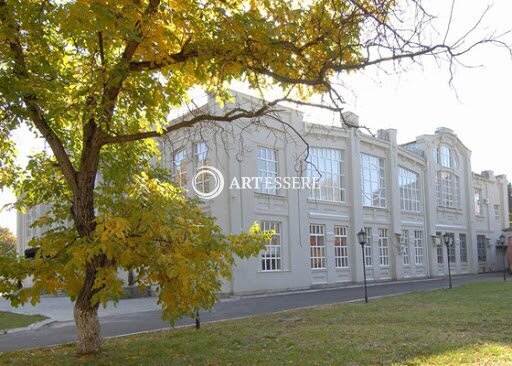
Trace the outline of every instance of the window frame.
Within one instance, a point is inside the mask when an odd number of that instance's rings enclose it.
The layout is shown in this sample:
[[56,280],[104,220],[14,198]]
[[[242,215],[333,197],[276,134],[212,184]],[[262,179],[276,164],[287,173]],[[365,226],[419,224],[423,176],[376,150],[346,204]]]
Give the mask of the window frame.
[[349,268],[348,242],[348,235],[347,237],[348,228],[344,226],[334,225],[334,250],[335,268],[341,269],[345,269]]
[[364,246],[365,256],[365,268],[372,268],[373,266],[373,259],[372,254],[373,256],[372,243],[372,227],[364,227],[364,230],[367,235],[367,242]]
[[[361,153],[360,160],[361,158],[361,179],[362,203],[364,207],[387,208],[386,191],[386,162],[385,158],[365,153]],[[375,194],[373,188],[374,186],[378,187]]]
[[463,263],[468,263],[467,242],[467,237],[465,233],[460,233],[459,236],[459,250],[460,262]]
[[[310,224],[310,232],[309,236],[310,240],[310,266],[312,270],[326,270],[326,262],[325,229],[325,225],[319,224]],[[313,237],[314,239],[314,245],[313,245]]]
[[436,245],[436,249],[437,263],[440,264],[444,264],[444,253],[441,235],[443,234],[440,232],[436,232],[436,237],[439,238],[439,245]]
[[379,228],[378,231],[379,238],[378,242],[379,254],[379,266],[382,267],[388,267],[390,266],[389,259],[389,246],[388,229],[386,228]]
[[477,235],[477,253],[478,263],[482,264],[487,262],[487,254],[486,245],[487,239],[485,235]]
[[414,212],[422,212],[421,203],[421,192],[420,177],[419,173],[401,166],[399,166],[398,180],[399,184],[400,200],[401,211]]
[[[264,194],[274,195],[278,195],[278,191],[275,182],[275,178],[277,178],[279,173],[279,153],[277,149],[264,146],[259,145],[261,146],[257,146],[256,159],[257,157],[257,176],[262,179],[259,183],[259,187],[258,192]],[[267,186],[266,182],[266,178],[270,178],[274,179],[274,184]],[[275,171],[270,170],[269,167],[271,164],[275,164]],[[260,163],[262,163],[266,166],[262,169],[260,167]],[[274,160],[270,159],[273,158]]]
[[[177,183],[180,188],[183,189],[187,187],[187,162],[188,156],[186,147],[182,147],[175,150],[172,155],[172,178],[175,183]],[[177,160],[177,157],[182,155],[181,159]]]
[[437,207],[444,207],[456,209],[461,209],[460,192],[460,178],[455,174],[449,171],[443,170],[439,170],[436,175],[436,185]]
[[424,232],[421,230],[414,230],[414,238],[415,260],[415,265],[424,265]]
[[402,233],[400,237],[400,244],[404,247],[403,258],[403,265],[409,267],[410,265],[410,260],[409,239],[409,230],[407,229],[402,229]]
[[[280,272],[283,270],[282,245],[282,222],[278,221],[266,220],[260,220],[260,226],[262,231],[268,231],[273,230],[274,232],[270,241],[265,244],[266,249],[260,253],[260,272]],[[274,244],[277,240],[278,244]]]
[[[345,182],[345,151],[341,149],[326,147],[309,147],[309,157],[310,161],[307,165],[307,173],[309,178],[319,178],[317,187],[309,189],[309,198],[320,201],[346,203],[347,202]],[[330,177],[333,184],[325,184]],[[339,170],[335,171],[336,165]],[[333,177],[337,178],[335,181]]]
[[483,216],[483,213],[482,200],[483,199],[482,194],[483,190],[480,188],[474,188],[474,205],[475,215],[478,216]]

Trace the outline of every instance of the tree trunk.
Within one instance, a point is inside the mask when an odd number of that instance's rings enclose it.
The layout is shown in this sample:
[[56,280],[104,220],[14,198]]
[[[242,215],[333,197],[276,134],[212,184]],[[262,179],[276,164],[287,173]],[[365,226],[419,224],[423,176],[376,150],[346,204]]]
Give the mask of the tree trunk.
[[98,309],[98,305],[92,306],[90,304],[90,299],[87,301],[76,301],[74,308],[74,318],[76,326],[78,339],[77,344],[77,353],[81,355],[93,354],[99,352],[101,343],[100,330],[100,326],[97,313]]
[[97,303],[93,305],[91,300],[96,291],[93,288],[96,275],[96,270],[94,265],[92,262],[88,262],[86,266],[86,271],[84,285],[81,290],[74,307],[74,317],[77,333],[77,353],[81,355],[92,354],[97,353],[100,349],[101,342],[100,331],[100,326],[97,313],[99,304]]

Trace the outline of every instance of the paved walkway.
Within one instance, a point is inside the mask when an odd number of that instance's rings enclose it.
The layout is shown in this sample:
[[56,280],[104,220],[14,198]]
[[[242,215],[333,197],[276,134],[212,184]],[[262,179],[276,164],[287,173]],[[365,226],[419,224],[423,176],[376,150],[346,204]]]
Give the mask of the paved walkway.
[[[311,306],[358,300],[363,299],[363,288],[359,285],[336,288],[317,289],[260,296],[251,296],[225,299],[215,305],[211,312],[205,312],[200,315],[203,323],[275,312]],[[65,343],[76,341],[75,327],[72,318],[72,304],[67,297],[59,298],[43,298],[42,303],[34,308],[24,307],[14,311],[23,312],[38,313],[49,316],[54,316],[58,321],[36,330],[24,331],[0,336],[0,352],[4,351]],[[110,305],[105,309],[100,311],[102,336],[107,337],[124,335],[139,332],[169,328],[169,324],[161,320],[161,312],[157,307],[155,298],[121,300],[116,308]],[[369,284],[368,293],[370,298],[399,294],[417,291],[423,291],[447,287],[448,278],[437,278],[411,281],[401,281]],[[500,274],[473,275],[457,276],[453,278],[454,285],[460,285],[482,280],[501,280]],[[193,325],[193,319],[183,318],[176,323],[176,326]],[[0,304],[0,310],[12,310],[4,300]]]
[[[40,302],[35,307],[29,303],[17,308],[12,307],[8,301],[0,297],[0,311],[7,311],[28,314],[39,314],[60,322],[73,321],[73,303],[69,297],[59,296],[61,297],[42,297]],[[157,311],[161,308],[157,303],[157,298],[153,297],[137,298],[120,300],[117,305],[110,302],[105,309],[100,306],[99,313],[99,317],[106,317],[110,316],[137,313],[143,311]]]

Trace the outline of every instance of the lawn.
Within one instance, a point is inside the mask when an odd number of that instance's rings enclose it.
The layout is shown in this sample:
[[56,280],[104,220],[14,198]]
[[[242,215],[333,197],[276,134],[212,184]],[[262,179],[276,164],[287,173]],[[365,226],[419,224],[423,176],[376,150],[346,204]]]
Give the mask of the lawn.
[[200,330],[190,328],[112,339],[105,342],[102,352],[98,356],[78,358],[74,354],[74,345],[0,354],[0,363],[12,365],[252,365],[470,365],[512,365],[512,282],[476,282],[449,290],[438,290],[372,300],[369,304],[355,303],[326,306],[213,324],[204,324]]
[[2,330],[11,329],[13,328],[24,327],[39,321],[46,319],[44,316],[38,315],[27,315],[19,314],[8,312],[0,312],[0,333],[2,333]]

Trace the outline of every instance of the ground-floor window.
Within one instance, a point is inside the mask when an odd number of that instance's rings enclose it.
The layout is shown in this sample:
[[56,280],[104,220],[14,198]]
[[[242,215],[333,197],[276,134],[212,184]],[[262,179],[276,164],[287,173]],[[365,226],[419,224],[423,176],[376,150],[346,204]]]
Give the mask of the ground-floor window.
[[455,245],[454,234],[452,233],[449,234],[450,238],[450,241],[448,247],[448,256],[450,263],[455,263],[456,261],[455,249]]
[[389,264],[389,258],[388,237],[388,230],[383,228],[379,228],[378,230],[379,236],[379,262],[380,266],[388,266]]
[[335,264],[336,268],[348,268],[348,253],[347,232],[347,228],[339,226],[334,226],[334,236]]
[[322,269],[326,268],[325,263],[325,248],[324,225],[310,225],[310,247],[311,269]]
[[365,267],[372,267],[372,228],[370,227],[365,227],[364,229],[367,235],[367,242],[364,247],[365,255]]
[[460,250],[460,259],[461,263],[467,263],[467,249],[466,234],[459,234]]
[[261,271],[278,271],[282,269],[281,244],[281,223],[273,221],[261,221],[261,231],[274,231],[272,238],[270,242],[266,243],[266,249],[261,255]]
[[409,230],[402,230],[402,234],[400,237],[400,243],[403,248],[403,265],[408,266],[410,261],[409,250]]
[[415,260],[415,264],[418,265],[422,265],[424,260],[423,251],[423,231],[417,230],[415,230],[414,235]]
[[485,235],[477,235],[477,246],[478,258],[478,262],[485,262],[487,261],[486,252],[486,246],[485,248],[486,243],[486,239]]
[[441,232],[436,232],[436,238],[438,242],[438,245],[436,246],[437,260],[438,264],[442,264],[444,263],[443,246],[441,235],[442,235]]

